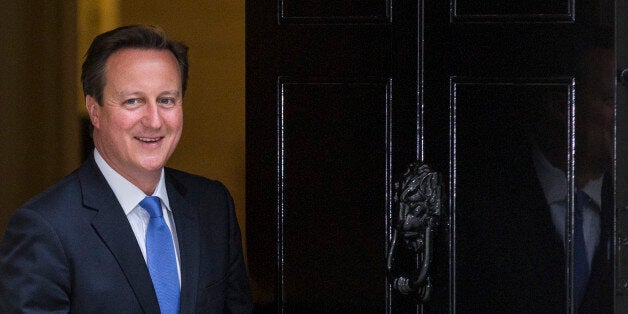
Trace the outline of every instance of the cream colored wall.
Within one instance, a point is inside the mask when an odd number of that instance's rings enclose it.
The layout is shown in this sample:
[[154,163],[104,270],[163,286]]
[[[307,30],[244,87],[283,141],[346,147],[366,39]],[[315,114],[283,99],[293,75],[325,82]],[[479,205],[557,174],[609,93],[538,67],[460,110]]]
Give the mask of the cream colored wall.
[[245,134],[244,39],[244,0],[217,0],[213,1],[201,0],[174,1],[166,0],[141,1],[120,1],[120,24],[144,23],[161,26],[170,37],[183,41],[189,46],[189,57],[190,69],[187,94],[184,100],[184,129],[179,146],[169,162],[169,166],[219,180],[224,183],[233,195],[240,224],[244,237],[245,227]]
[[0,20],[0,122],[0,238],[2,238],[10,214],[27,200],[66,175],[79,164],[79,118],[75,102],[77,89],[76,81],[72,79],[75,75],[76,45],[75,2],[66,0],[38,1],[35,9],[29,1],[6,1],[1,5],[3,16]]
[[[78,70],[75,74],[78,87],[82,88],[80,77],[81,73],[80,69],[84,60],[84,56],[94,37],[102,33],[112,29],[120,25],[120,17],[119,0],[77,0],[77,9],[76,24],[79,31],[76,38],[77,44],[76,43],[77,54],[76,65]],[[81,115],[86,117],[87,113],[85,105],[85,99],[82,91],[77,93],[76,104]]]

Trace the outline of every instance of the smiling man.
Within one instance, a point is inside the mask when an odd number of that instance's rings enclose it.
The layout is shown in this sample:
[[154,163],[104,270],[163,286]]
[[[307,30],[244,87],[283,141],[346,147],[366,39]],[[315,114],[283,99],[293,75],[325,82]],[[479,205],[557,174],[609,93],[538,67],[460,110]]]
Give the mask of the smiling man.
[[134,48],[128,48],[114,53],[108,58],[105,68],[107,74],[101,103],[91,95],[86,95],[86,106],[94,128],[93,139],[97,150],[110,167],[148,195],[152,194],[167,160],[173,152],[180,138],[183,121],[183,98],[180,72],[174,55],[168,50],[150,50]]
[[179,42],[167,39],[161,30],[151,26],[135,25],[119,28],[97,36],[88,50],[82,69],[82,80],[87,110],[93,126],[94,152],[77,170],[15,211],[10,221],[0,249],[0,313],[60,312],[93,313],[246,313],[253,311],[243,259],[240,234],[230,194],[219,182],[164,167],[180,139],[183,122],[183,102],[188,74],[187,47]]

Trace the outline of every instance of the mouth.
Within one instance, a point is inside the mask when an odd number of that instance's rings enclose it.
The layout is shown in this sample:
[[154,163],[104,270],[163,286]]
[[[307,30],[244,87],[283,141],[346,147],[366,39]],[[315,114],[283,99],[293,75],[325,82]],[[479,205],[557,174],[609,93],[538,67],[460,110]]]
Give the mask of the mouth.
[[159,141],[165,137],[134,137],[138,140],[144,143],[155,143]]

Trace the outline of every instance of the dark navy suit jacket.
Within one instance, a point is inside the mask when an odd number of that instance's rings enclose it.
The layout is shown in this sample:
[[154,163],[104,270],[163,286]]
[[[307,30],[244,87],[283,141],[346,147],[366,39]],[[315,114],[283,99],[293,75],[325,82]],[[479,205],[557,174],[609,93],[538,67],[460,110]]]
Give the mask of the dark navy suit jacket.
[[[78,169],[63,180],[28,202],[13,214],[0,248],[0,313],[66,312],[87,313],[159,313],[158,303],[146,264],[128,221],[113,192],[91,157]],[[243,259],[240,232],[229,193],[223,185],[218,182],[171,169],[165,169],[165,178],[168,195],[176,226],[180,254],[181,272],[181,313],[247,313],[253,310]]]

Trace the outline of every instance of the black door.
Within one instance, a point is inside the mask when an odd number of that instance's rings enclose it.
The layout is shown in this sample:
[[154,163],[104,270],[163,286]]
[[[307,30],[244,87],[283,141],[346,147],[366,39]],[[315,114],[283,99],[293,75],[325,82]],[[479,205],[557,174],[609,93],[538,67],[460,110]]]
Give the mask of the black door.
[[617,1],[616,6],[616,51],[616,59],[618,78],[618,82],[616,90],[616,197],[617,219],[617,244],[616,277],[617,293],[615,307],[617,313],[628,312],[628,158],[624,158],[628,153],[628,68],[628,33],[622,30],[628,29],[628,1]]
[[[258,310],[290,313],[358,312],[540,312],[610,311],[614,303],[614,182],[613,178],[614,4],[610,2],[556,0],[534,1],[395,1],[391,0],[325,1],[246,1],[247,257]],[[430,239],[421,238],[428,224],[417,220],[417,232],[400,227],[402,191],[394,188],[410,163],[418,159],[441,176],[441,210],[430,212]],[[413,291],[398,292],[400,276],[416,281],[422,266],[429,264],[429,273]],[[585,277],[582,292],[577,288]],[[583,221],[577,217],[583,207]]]

